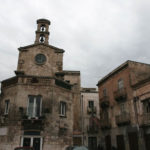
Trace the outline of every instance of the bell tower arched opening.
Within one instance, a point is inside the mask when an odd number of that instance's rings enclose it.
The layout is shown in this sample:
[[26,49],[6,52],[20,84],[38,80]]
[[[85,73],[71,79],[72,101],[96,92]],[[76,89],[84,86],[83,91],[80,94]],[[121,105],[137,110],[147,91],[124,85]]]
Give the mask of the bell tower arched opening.
[[41,19],[37,20],[37,26],[36,35],[35,44],[41,43],[45,44],[49,44],[49,25],[51,24],[49,20],[45,19]]

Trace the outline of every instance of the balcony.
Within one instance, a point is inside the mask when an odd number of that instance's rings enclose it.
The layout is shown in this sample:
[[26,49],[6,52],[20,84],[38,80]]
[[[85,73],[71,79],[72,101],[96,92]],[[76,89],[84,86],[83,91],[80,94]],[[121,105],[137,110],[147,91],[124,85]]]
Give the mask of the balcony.
[[62,80],[56,79],[55,78],[55,83],[56,85],[66,89],[71,90],[72,87],[71,84],[68,83]]
[[150,125],[150,113],[146,113],[142,115],[142,125],[147,126],[145,125]]
[[94,125],[92,126],[87,126],[87,133],[90,134],[98,134],[99,129],[98,126]]
[[127,97],[127,95],[126,88],[120,88],[122,89],[118,89],[118,90],[114,92],[114,97],[117,102],[124,101],[126,101]]
[[111,124],[110,119],[100,119],[101,129],[110,129],[111,128]]
[[105,96],[100,99],[100,104],[102,108],[106,108],[109,107],[109,97],[107,96]]
[[127,125],[130,124],[130,114],[126,112],[125,112],[121,114],[116,116],[116,124],[119,126]]
[[87,112],[88,114],[92,114],[92,113],[96,114],[97,110],[95,106],[93,107],[87,107]]
[[44,116],[41,116],[37,118],[38,117],[34,118],[28,118],[28,116],[22,116],[21,121],[21,123],[23,130],[43,130],[44,126],[44,122],[45,118]]

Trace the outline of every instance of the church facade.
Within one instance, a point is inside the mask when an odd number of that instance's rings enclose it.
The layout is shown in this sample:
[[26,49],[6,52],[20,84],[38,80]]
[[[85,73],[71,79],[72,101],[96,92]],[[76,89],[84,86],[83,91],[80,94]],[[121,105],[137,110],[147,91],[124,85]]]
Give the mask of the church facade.
[[80,99],[80,71],[73,71],[63,70],[63,56],[64,50],[53,46],[49,44],[49,29],[50,21],[45,19],[38,19],[37,22],[37,28],[35,42],[34,44],[19,48],[18,66],[14,77],[4,80],[1,84],[0,107],[0,150],[12,150],[16,147],[23,146],[32,146],[36,150],[63,150],[69,145],[73,145],[73,131],[80,131],[80,109],[79,105]]

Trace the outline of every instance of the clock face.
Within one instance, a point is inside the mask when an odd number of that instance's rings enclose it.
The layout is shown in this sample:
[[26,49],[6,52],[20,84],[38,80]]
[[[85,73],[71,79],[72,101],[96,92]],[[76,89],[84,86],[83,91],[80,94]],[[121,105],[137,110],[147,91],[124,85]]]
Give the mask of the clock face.
[[35,56],[35,60],[37,64],[44,64],[46,60],[46,56],[42,54],[38,54]]

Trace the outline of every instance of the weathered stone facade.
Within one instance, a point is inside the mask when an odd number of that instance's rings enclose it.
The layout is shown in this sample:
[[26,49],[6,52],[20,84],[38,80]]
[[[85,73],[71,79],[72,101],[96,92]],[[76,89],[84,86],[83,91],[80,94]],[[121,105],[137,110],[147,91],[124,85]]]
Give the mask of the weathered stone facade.
[[89,149],[90,150],[97,150],[97,148],[99,141],[99,122],[100,114],[99,105],[99,101],[98,90],[97,92],[96,88],[82,88],[81,91],[81,111],[82,129],[82,133],[83,145],[87,146]]
[[[149,77],[150,71],[150,65],[148,64],[141,63],[130,61],[128,61],[123,64],[114,70],[98,82],[99,94],[101,111],[100,112],[100,119],[101,129],[100,133],[101,139],[100,138],[102,145],[107,149],[105,150],[110,150],[112,146],[116,147],[120,150],[145,150],[145,144],[143,135],[143,131],[139,128],[139,124],[137,121],[137,109],[136,105],[138,105],[136,101],[135,100],[135,87],[141,82]],[[142,110],[142,107],[139,108]],[[142,89],[138,89],[141,90],[142,92]]]
[[80,71],[63,71],[63,56],[64,50],[55,47],[48,44],[49,33],[48,28],[49,30],[50,21],[43,19],[39,19],[37,22],[38,26],[37,27],[35,44],[19,48],[18,68],[15,72],[16,76],[6,80],[2,81],[1,93],[0,108],[0,150],[11,150],[19,146],[33,146],[37,150],[63,150],[69,145],[73,145],[73,129],[80,130],[80,113],[77,114],[73,107],[79,108],[80,96]]
[[64,70],[61,72],[57,72],[56,75],[58,78],[62,79],[68,83],[71,83],[69,84],[74,85],[73,88],[73,108],[75,108],[75,111],[73,111],[74,120],[73,123],[74,121],[73,126],[73,131],[76,132],[76,131],[79,132],[81,131],[81,123],[80,119],[81,121],[80,117],[81,119],[80,110],[80,91],[81,85],[80,76],[80,72],[78,71],[72,71]]

